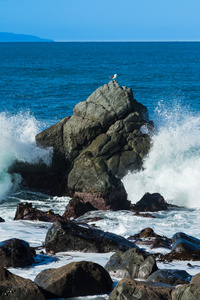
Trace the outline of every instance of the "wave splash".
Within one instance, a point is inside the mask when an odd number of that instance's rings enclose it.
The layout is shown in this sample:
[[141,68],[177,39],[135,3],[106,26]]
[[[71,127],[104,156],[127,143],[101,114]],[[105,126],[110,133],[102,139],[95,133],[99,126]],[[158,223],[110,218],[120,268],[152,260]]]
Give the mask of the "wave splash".
[[41,124],[32,116],[28,113],[23,113],[21,112],[15,115],[10,115],[4,112],[0,114],[0,200],[4,199],[5,197],[17,187],[21,180],[20,176],[16,174],[9,174],[8,170],[12,165],[16,161],[32,163],[34,164],[42,161],[48,165],[51,163],[51,159],[52,153],[51,149],[42,149],[36,146],[35,139],[35,135],[39,132],[41,128]]
[[200,115],[194,114],[187,108],[176,103],[171,107],[167,107],[161,100],[155,110],[154,119],[156,131],[152,139],[152,147],[144,162],[144,167],[143,171],[128,174],[123,180],[124,185],[128,194],[129,199],[134,203],[141,199],[146,192],[152,193],[157,192],[163,196],[167,202],[186,207],[193,208],[200,207],[200,187],[199,189],[200,176]]

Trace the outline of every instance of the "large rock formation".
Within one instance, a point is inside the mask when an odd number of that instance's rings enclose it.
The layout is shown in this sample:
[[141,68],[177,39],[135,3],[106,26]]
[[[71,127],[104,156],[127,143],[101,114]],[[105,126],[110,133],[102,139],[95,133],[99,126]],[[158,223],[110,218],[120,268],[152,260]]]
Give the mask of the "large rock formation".
[[[40,133],[36,137],[36,142],[39,147],[53,147],[52,167],[48,168],[38,166],[30,172],[25,164],[21,173],[28,183],[29,187],[42,188],[47,189],[49,193],[58,194],[75,194],[82,198],[84,202],[88,202],[91,195],[93,199],[98,198],[98,202],[105,201],[101,209],[128,209],[130,205],[126,200],[127,195],[121,180],[127,172],[141,168],[143,157],[148,153],[150,146],[150,138],[146,131],[140,128],[150,128],[152,124],[148,118],[147,108],[135,100],[131,88],[122,87],[115,81],[110,81],[108,85],[101,86],[85,101],[78,103],[74,108],[73,115],[63,119],[58,123]],[[22,167],[19,165],[13,168],[12,173],[18,166],[18,171]],[[100,209],[93,204],[95,208]]]

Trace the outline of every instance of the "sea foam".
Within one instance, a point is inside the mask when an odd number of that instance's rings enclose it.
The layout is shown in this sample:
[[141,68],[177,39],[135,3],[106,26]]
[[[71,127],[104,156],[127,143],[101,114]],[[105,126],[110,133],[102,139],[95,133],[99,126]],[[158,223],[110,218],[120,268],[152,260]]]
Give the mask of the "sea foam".
[[34,163],[43,162],[50,165],[52,152],[51,149],[42,149],[36,146],[35,140],[35,136],[41,128],[41,124],[32,116],[28,113],[19,113],[15,115],[10,115],[6,113],[0,113],[0,200],[4,199],[8,194],[9,192],[13,191],[20,182],[20,176],[16,174],[9,174],[8,170],[15,161],[19,161],[23,162]]
[[144,168],[142,171],[129,174],[123,180],[129,199],[134,203],[138,201],[147,192],[153,193],[158,192],[163,195],[166,201],[174,204],[192,208],[196,207],[200,207],[200,188],[199,190],[200,175],[200,116],[192,113],[188,107],[184,107],[176,103],[169,107],[161,101],[156,108],[154,116],[155,128],[155,133],[152,139],[152,147],[149,154],[144,161]]

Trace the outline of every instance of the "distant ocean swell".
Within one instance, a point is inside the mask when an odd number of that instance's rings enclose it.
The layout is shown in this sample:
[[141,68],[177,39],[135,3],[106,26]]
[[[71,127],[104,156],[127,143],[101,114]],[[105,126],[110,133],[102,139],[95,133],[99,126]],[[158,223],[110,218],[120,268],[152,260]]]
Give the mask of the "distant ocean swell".
[[170,107],[165,103],[161,101],[155,110],[154,119],[156,131],[152,139],[152,147],[150,152],[144,162],[144,171],[128,174],[123,180],[129,199],[134,203],[138,201],[147,192],[153,193],[158,192],[162,194],[166,201],[175,204],[191,208],[200,207],[200,190],[199,186],[200,178],[200,116],[196,111],[195,115],[187,108],[175,103]]
[[4,199],[9,193],[15,190],[20,182],[20,176],[16,174],[12,175],[8,173],[9,168],[16,160],[24,162],[35,163],[42,161],[47,164],[51,164],[51,150],[49,149],[46,150],[36,147],[35,140],[35,135],[39,132],[41,128],[41,124],[37,122],[35,118],[28,113],[19,113],[13,116],[6,113],[1,113],[0,116],[0,200]]
[[[153,118],[155,125],[155,133],[152,138],[152,147],[150,152],[144,162],[144,169],[139,172],[129,173],[123,180],[129,199],[134,203],[138,201],[146,192],[160,192],[168,202],[188,207],[200,207],[200,191],[199,187],[200,177],[200,115],[191,113],[190,109],[182,106],[177,103],[173,103],[170,107],[161,101],[155,110]],[[30,113],[19,113],[13,116],[6,113],[0,113],[0,200],[5,199],[8,194],[12,192],[20,183],[20,176],[8,174],[8,168],[17,160],[32,163],[36,163],[40,161],[50,164],[51,162],[52,149],[41,149],[36,146],[35,141],[35,135],[44,128],[44,124],[39,123]]]

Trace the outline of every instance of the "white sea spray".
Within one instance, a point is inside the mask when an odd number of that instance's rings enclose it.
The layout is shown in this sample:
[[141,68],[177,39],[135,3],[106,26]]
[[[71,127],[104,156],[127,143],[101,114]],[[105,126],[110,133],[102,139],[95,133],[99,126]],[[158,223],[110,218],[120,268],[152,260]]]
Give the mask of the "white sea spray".
[[51,149],[43,149],[36,146],[35,140],[35,136],[39,131],[40,127],[40,123],[36,121],[36,119],[28,113],[23,113],[21,112],[15,115],[10,115],[4,112],[0,114],[0,200],[4,199],[16,186],[20,181],[20,176],[15,174],[14,175],[9,173],[9,169],[15,161],[33,163],[33,164],[43,162],[46,164],[50,164],[51,160]]
[[200,190],[199,188],[200,176],[200,116],[196,111],[195,115],[190,111],[188,107],[183,107],[176,103],[169,107],[167,104],[161,101],[158,105],[155,111],[154,121],[156,130],[152,140],[152,147],[144,162],[143,171],[128,174],[123,180],[129,199],[134,203],[141,199],[143,195],[147,192],[153,193],[157,192],[163,195],[166,201],[187,207],[200,207]]

